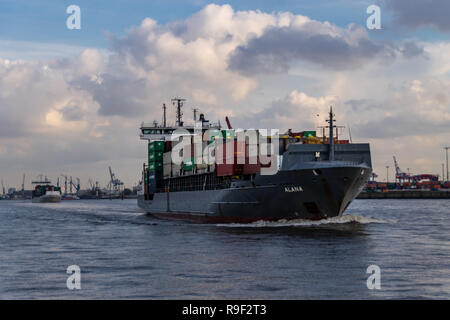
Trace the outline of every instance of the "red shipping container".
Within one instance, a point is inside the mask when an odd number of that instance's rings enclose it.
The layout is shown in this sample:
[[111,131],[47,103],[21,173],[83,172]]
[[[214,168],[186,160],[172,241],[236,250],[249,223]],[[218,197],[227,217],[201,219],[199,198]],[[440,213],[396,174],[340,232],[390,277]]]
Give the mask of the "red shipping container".
[[217,164],[216,167],[216,175],[219,176],[227,176],[238,175],[243,173],[243,166],[245,165],[231,164]]
[[[223,163],[221,164],[217,163],[216,170],[217,176],[227,176],[245,174],[252,174],[259,173],[261,167],[258,157],[255,164],[251,164],[249,159],[246,153],[245,142],[234,141],[234,148],[231,153],[229,150],[227,154],[227,147],[231,147],[227,144],[233,142],[228,142],[217,146],[216,153],[217,158],[222,152],[222,157]],[[231,162],[233,163],[226,163]],[[243,162],[245,163],[238,163]]]
[[168,152],[172,150],[172,141],[165,141],[164,146],[164,152]]
[[[236,164],[240,161],[245,162],[246,153],[245,142],[242,142],[234,141],[234,146],[230,146],[231,142],[227,142],[216,146],[216,163],[218,163],[218,158],[221,156],[223,164],[229,162],[229,164],[233,163]],[[229,149],[233,149],[231,151],[227,150]]]
[[253,174],[260,173],[261,167],[259,163],[257,164],[244,164],[243,167],[243,174]]

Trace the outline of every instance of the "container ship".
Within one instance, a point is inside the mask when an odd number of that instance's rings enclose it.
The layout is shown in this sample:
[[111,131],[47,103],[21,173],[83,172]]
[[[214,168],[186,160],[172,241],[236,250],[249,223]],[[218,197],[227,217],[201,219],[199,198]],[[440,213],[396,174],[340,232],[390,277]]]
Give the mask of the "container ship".
[[[142,123],[140,137],[148,142],[148,162],[143,165],[142,178],[138,194],[138,206],[147,213],[156,217],[194,221],[205,223],[247,223],[260,220],[275,221],[283,219],[306,219],[317,220],[340,216],[361,191],[371,176],[372,169],[369,143],[351,143],[347,140],[339,140],[333,112],[330,106],[328,124],[322,127],[322,138],[314,131],[294,132],[290,129],[284,134],[264,134],[263,130],[253,130],[257,143],[250,143],[249,130],[232,130],[228,117],[226,118],[228,129],[224,129],[218,124],[210,123],[202,113],[197,121],[194,110],[194,125],[184,125],[181,116],[184,99],[174,98],[174,104],[177,108],[177,120],[174,126],[166,126],[166,107],[163,105],[164,115],[163,125]],[[215,162],[209,161],[212,154]]]
[[36,186],[32,192],[32,199],[31,197],[33,203],[52,203],[61,201],[61,190],[59,186],[54,186],[46,177],[43,181],[42,177],[39,181],[33,181],[32,184]]

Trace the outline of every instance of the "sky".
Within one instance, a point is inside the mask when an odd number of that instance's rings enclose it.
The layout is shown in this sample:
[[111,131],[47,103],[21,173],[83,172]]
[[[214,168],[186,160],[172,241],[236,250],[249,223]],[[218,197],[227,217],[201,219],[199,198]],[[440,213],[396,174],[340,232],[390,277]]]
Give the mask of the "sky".
[[[324,0],[310,1],[292,0],[270,1],[134,0],[124,1],[0,0],[0,177],[8,187],[20,187],[24,173],[27,188],[31,188],[31,180],[43,173],[53,180],[62,175],[79,177],[83,188],[87,188],[89,178],[105,186],[109,179],[108,166],[129,188],[137,183],[146,154],[146,143],[138,138],[140,122],[162,121],[161,103],[169,105],[168,118],[175,119],[175,111],[169,100],[175,96],[186,97],[185,120],[192,118],[192,108],[197,107],[211,120],[223,122],[228,115],[235,128],[277,128],[281,130],[313,130],[324,123],[327,111],[332,104],[339,125],[347,126],[340,135],[348,138],[350,129],[353,142],[370,142],[374,171],[385,181],[387,165],[391,182],[394,176],[393,155],[397,158],[402,169],[414,173],[441,174],[445,156],[443,147],[449,145],[450,131],[450,2],[446,0]],[[366,22],[370,15],[366,9],[372,4],[380,7],[381,29],[368,29]],[[68,29],[66,22],[71,14],[65,11],[71,4],[80,7],[80,29]]]

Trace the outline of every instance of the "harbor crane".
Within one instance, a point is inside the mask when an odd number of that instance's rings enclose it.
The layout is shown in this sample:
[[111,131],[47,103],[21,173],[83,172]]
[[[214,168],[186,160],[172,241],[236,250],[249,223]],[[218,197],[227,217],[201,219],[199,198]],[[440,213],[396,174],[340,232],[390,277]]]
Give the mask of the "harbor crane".
[[4,197],[6,194],[5,188],[3,180],[1,180],[2,188],[2,193]]
[[78,178],[74,178],[77,180],[77,184],[75,185],[72,180],[72,177],[70,177],[70,189],[72,194],[72,186],[74,187],[77,193],[80,191],[80,179]]
[[25,180],[25,174],[23,174],[22,187],[21,185],[22,189],[21,187],[22,198],[23,197],[25,196],[25,186],[24,188]]
[[121,188],[124,184],[123,182],[118,179],[112,171],[111,167],[109,167],[110,178],[111,178],[110,182],[108,183],[108,187],[110,190],[114,190],[115,193],[120,194],[121,190]]
[[408,182],[411,178],[412,177],[408,174],[402,171],[399,166],[395,156],[393,156],[394,163],[396,175],[395,177],[397,182],[398,179],[398,182],[402,182],[406,180],[408,180]]
[[[406,179],[409,183],[410,181],[417,182],[423,180],[438,181],[439,179],[440,178],[436,175],[430,174],[423,174],[411,175],[408,173],[403,172],[400,168],[396,159],[395,156],[393,156],[396,173],[396,181],[401,182],[399,183],[406,181]],[[409,172],[409,167],[408,170]]]
[[65,196],[67,194],[67,190],[68,176],[61,174],[62,177],[65,178],[64,187],[64,192]]

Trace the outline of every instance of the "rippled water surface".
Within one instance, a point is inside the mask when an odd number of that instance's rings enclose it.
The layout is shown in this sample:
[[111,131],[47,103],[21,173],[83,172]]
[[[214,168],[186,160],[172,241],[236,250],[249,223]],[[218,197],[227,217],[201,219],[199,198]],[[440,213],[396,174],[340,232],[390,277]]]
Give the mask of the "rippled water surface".
[[[356,200],[348,209],[343,217],[322,222],[300,221],[258,222],[250,224],[212,225],[159,220],[146,215],[137,208],[135,200],[88,200],[84,201],[65,201],[55,204],[35,204],[17,201],[0,201],[0,299],[7,299],[231,299],[404,299],[450,299],[450,200]],[[381,268],[381,290],[368,290],[366,283],[368,266],[375,264]],[[81,270],[81,290],[69,290],[66,285],[67,269],[71,265],[78,265]]]

